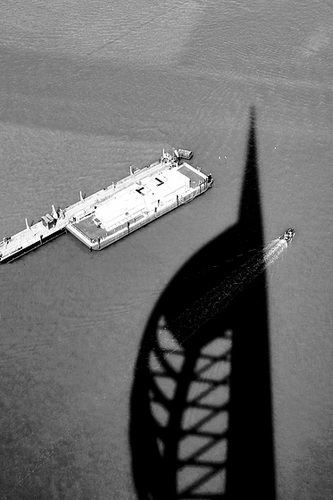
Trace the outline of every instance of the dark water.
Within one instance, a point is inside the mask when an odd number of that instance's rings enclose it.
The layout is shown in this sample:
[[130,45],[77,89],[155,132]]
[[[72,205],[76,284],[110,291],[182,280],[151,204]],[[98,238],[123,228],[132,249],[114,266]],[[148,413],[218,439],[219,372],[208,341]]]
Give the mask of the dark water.
[[270,267],[267,274],[277,486],[278,499],[327,499],[332,485],[332,293],[332,105],[332,5],[322,1],[258,2],[175,1],[154,3],[143,1],[112,7],[106,2],[74,2],[69,9],[67,2],[2,5],[0,52],[0,156],[2,179],[0,190],[1,235],[10,235],[24,227],[24,218],[36,219],[50,210],[51,204],[65,206],[77,200],[79,190],[90,193],[127,174],[128,165],[140,166],[157,158],[162,147],[185,147],[195,150],[195,162],[214,175],[216,186],[201,198],[100,253],[91,253],[68,234],[13,264],[1,267],[0,323],[1,327],[1,498],[96,498],[135,499],[128,441],[129,404],[135,364],[140,342],[152,308],[175,273],[193,254],[236,221],[246,154],[250,107],[255,105],[258,160],[265,243],[292,225],[297,235],[288,252]]

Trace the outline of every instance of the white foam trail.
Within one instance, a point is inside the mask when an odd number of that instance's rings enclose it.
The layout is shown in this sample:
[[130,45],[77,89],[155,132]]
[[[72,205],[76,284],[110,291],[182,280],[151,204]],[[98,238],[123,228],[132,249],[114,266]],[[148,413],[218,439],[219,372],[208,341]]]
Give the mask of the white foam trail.
[[287,240],[278,238],[273,240],[262,249],[257,252],[229,276],[197,300],[174,320],[168,322],[168,328],[175,334],[177,334],[177,339],[180,344],[197,331],[206,323],[230,304],[244,289],[248,285],[277,260],[280,255],[287,249],[288,245]]
[[264,248],[263,253],[263,259],[266,264],[266,267],[270,266],[280,255],[283,251],[287,249],[288,245],[287,241],[284,239],[277,238],[279,239],[274,240],[268,245]]

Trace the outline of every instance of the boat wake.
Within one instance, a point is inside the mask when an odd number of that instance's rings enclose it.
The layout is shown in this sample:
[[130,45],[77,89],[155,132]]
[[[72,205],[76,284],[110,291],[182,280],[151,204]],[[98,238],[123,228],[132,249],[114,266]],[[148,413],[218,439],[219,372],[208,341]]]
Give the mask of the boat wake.
[[262,249],[259,250],[218,284],[196,300],[179,315],[173,320],[169,320],[167,327],[171,329],[177,337],[178,343],[181,344],[198,331],[209,321],[233,302],[247,286],[272,265],[285,251],[292,240],[295,233],[293,229],[288,229],[283,235],[278,238],[273,240]]

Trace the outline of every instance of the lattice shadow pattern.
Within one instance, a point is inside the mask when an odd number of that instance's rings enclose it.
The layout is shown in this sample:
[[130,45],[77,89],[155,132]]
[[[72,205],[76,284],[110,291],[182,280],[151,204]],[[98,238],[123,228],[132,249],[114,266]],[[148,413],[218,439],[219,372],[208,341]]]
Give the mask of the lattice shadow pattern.
[[[225,307],[212,307],[209,315],[209,299],[215,289],[225,282],[246,261],[253,250],[263,248],[263,239],[258,176],[254,108],[250,112],[250,121],[245,170],[238,222],[208,244],[189,260],[169,284],[154,309],[146,327],[138,355],[131,396],[130,433],[133,479],[139,500],[202,500],[247,498],[252,496],[274,500],[275,486],[268,321],[267,316],[266,282],[264,272]],[[197,311],[204,311],[205,324],[196,324],[202,314]]]
[[[203,498],[207,499],[220,498],[221,492],[225,490],[225,465],[227,453],[227,441],[226,437],[228,422],[229,385],[231,345],[231,330],[227,330],[223,336],[216,338],[197,352],[195,356],[187,356],[184,347],[180,346],[165,323],[165,319],[161,317],[158,323],[156,342],[150,353],[149,366],[151,373],[149,393],[150,405],[156,431],[157,444],[162,460],[168,463],[170,474],[172,470],[174,489],[173,495],[180,499],[190,499]],[[185,401],[179,404],[185,392]]]

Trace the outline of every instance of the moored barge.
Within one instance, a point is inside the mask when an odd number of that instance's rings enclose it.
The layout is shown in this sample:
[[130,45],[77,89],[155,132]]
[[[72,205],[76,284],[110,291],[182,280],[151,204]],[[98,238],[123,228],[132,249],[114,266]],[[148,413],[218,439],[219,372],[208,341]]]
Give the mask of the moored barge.
[[26,229],[0,242],[0,263],[10,262],[33,250],[41,245],[67,231],[75,236],[91,250],[101,250],[159,217],[180,206],[191,201],[211,187],[213,183],[212,175],[203,173],[200,168],[193,166],[183,160],[192,158],[193,152],[185,150],[175,150],[172,155],[163,150],[163,154],[157,162],[142,168],[134,169],[130,166],[130,175],[91,195],[84,198],[80,191],[80,201],[64,209],[52,207],[52,214],[45,215],[36,224],[30,225],[26,222]]

